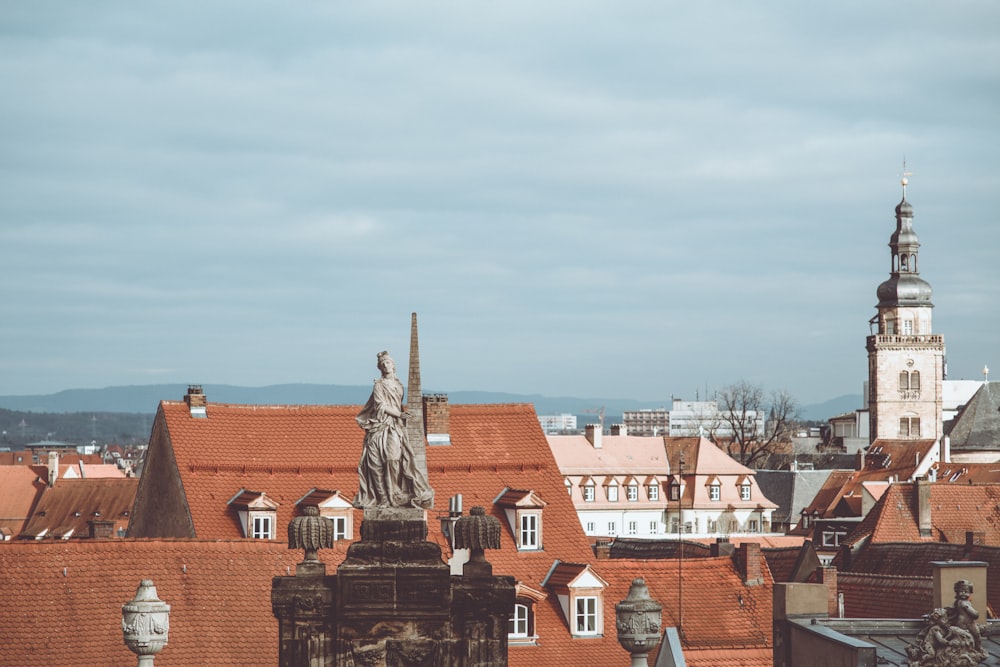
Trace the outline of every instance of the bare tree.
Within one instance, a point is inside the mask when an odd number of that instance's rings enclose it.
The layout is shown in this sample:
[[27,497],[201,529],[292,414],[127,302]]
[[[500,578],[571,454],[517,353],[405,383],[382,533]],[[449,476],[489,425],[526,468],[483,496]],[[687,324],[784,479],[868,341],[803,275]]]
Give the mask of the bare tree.
[[785,390],[775,391],[766,396],[764,387],[742,380],[721,390],[718,394],[719,408],[722,419],[732,432],[731,440],[725,446],[730,456],[747,466],[754,467],[763,462],[766,457],[790,441],[791,434],[796,430],[798,418],[798,407],[794,398]]

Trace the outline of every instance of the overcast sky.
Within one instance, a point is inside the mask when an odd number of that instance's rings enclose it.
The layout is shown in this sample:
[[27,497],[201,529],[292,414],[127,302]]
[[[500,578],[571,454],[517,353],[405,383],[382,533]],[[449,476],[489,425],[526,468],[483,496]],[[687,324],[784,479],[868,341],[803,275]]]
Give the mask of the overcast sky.
[[745,379],[813,402],[860,391],[867,372],[865,344],[880,282],[885,281],[905,156],[923,277],[934,287],[934,331],[945,335],[950,379],[981,379],[984,363],[1000,369],[1000,200],[1000,4],[993,2],[522,2],[7,2],[0,9],[0,395],[48,393],[64,389],[167,382],[260,385],[294,382],[367,385],[376,374],[375,353],[389,348],[405,373],[411,311],[419,313],[423,388],[670,400]]

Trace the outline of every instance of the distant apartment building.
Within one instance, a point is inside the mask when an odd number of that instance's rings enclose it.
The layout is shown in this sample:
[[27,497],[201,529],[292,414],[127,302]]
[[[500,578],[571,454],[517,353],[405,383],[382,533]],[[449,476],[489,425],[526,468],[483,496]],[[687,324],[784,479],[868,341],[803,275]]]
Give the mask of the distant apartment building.
[[670,412],[663,408],[657,409],[646,409],[623,412],[623,422],[627,428],[627,432],[634,436],[663,436],[669,433]]
[[539,415],[538,417],[542,430],[546,433],[556,433],[568,431],[575,431],[577,428],[577,419],[576,415],[570,414],[562,414],[558,415]]
[[[695,437],[702,436],[712,438],[720,437],[727,438],[734,436],[731,425],[724,419],[724,413],[719,409],[717,401],[688,401],[674,398],[669,415],[669,435],[675,437]],[[765,416],[763,412],[747,410],[747,417],[757,422],[756,432],[764,434],[765,426]]]

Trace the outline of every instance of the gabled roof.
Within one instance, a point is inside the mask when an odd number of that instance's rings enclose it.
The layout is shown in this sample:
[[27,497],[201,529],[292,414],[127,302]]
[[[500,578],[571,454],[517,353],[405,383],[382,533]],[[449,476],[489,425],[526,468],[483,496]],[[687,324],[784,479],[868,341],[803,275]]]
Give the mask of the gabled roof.
[[90,537],[89,522],[94,521],[113,522],[112,535],[127,527],[139,480],[133,478],[97,478],[93,479],[61,479],[53,487],[45,489],[22,533],[22,537],[36,537],[57,538],[66,536],[80,538]]
[[0,465],[0,530],[6,530],[8,535],[17,535],[21,533],[37,501],[46,487],[45,483],[31,466],[23,465]]
[[547,441],[562,473],[566,475],[667,474],[668,466],[663,438],[655,437],[605,435],[601,439],[602,446],[596,449],[584,435],[547,435]]
[[531,490],[511,489],[507,488],[495,499],[495,504],[501,507],[508,508],[544,508],[547,504],[543,499]]
[[766,497],[775,502],[779,506],[772,516],[772,523],[788,522],[793,524],[798,522],[802,511],[812,503],[830,475],[830,470],[789,471],[781,470],[758,470],[756,474],[757,484]]
[[905,542],[940,542],[963,543],[967,532],[972,531],[984,533],[984,544],[1000,546],[1000,485],[960,485],[940,483],[929,483],[932,536],[921,537],[914,505],[915,483],[893,483],[845,542],[853,545],[866,537],[870,543]]
[[951,440],[951,448],[952,452],[991,450],[1000,450],[1000,382],[984,382],[951,423],[948,433]]
[[753,470],[739,463],[706,438],[700,437],[672,437],[668,436],[664,438],[670,462],[670,471],[677,472],[680,468],[681,455],[684,460],[683,470],[686,475],[692,472],[701,475],[729,475],[754,474]]

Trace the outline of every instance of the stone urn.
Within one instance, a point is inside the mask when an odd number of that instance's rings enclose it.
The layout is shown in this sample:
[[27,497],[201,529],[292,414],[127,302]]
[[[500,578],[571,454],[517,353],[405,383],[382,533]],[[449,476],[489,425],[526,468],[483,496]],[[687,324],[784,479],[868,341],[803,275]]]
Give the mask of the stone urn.
[[643,578],[635,578],[632,583],[627,597],[616,605],[616,618],[617,638],[622,647],[632,655],[631,667],[646,667],[648,653],[660,643],[661,634],[662,605],[651,598]]
[[154,656],[166,646],[168,637],[170,605],[158,599],[156,588],[151,580],[145,579],[140,582],[134,598],[122,606],[122,626],[124,643],[134,653],[138,655],[138,667],[153,667]]

